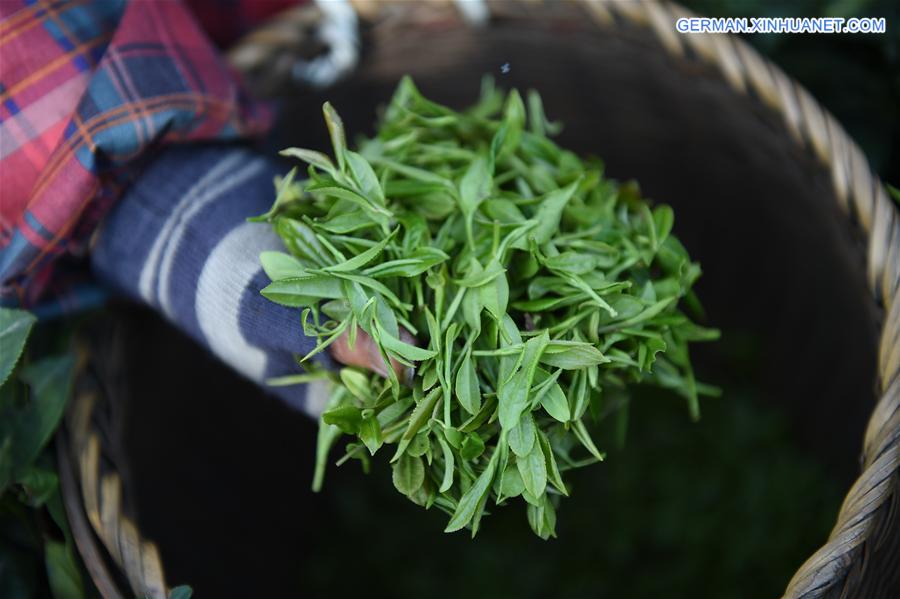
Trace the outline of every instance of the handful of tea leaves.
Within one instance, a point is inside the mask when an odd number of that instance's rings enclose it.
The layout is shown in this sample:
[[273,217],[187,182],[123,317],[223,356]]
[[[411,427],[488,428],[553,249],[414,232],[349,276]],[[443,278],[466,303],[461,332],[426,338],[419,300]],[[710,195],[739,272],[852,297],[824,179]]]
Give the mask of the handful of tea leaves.
[[628,385],[646,381],[672,389],[686,398],[692,416],[698,416],[697,387],[688,358],[688,341],[715,338],[716,332],[696,326],[679,309],[679,300],[696,301],[689,290],[701,272],[671,233],[673,214],[669,206],[650,207],[633,185],[620,186],[604,178],[600,161],[584,161],[546,137],[556,126],[546,120],[538,94],[528,93],[528,111],[516,90],[505,95],[486,81],[479,104],[462,113],[426,100],[407,77],[401,82],[373,138],[360,141],[358,153],[348,149],[341,119],[329,104],[323,106],[335,159],[315,151],[292,148],[282,153],[308,162],[308,180],[296,181],[296,168],[279,182],[274,208],[256,219],[270,221],[291,253],[265,252],[260,258],[272,282],[261,293],[278,304],[300,308],[303,331],[319,342],[301,364],[346,333],[353,344],[359,329],[369,334],[385,357],[415,369],[411,380],[400,380],[391,368],[387,378],[346,367],[337,375],[314,371],[279,381],[283,384],[327,376],[335,381],[330,404],[321,417],[315,487],[319,488],[329,447],[344,433],[353,437],[344,457],[364,460],[390,445],[394,486],[418,505],[441,508],[451,516],[446,532],[470,527],[474,536],[490,502],[499,505],[522,496],[533,532],[546,539],[554,534],[558,499],[569,492],[563,477],[567,470],[602,460],[604,455],[591,438],[584,420],[615,414],[625,425]]

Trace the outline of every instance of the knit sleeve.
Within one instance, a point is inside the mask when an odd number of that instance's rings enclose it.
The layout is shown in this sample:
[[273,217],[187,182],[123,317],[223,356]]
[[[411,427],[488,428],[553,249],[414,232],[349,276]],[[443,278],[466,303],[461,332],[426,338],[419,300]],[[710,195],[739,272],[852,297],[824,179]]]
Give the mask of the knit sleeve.
[[[155,309],[237,371],[263,385],[268,378],[299,372],[293,355],[308,353],[316,341],[303,336],[299,311],[272,303],[258,293],[270,281],[260,267],[259,254],[267,250],[283,250],[283,245],[267,224],[247,222],[247,217],[266,212],[273,200],[273,178],[280,172],[271,161],[247,149],[222,144],[171,147],[152,163],[135,185],[127,191],[101,227],[92,250],[92,268],[99,281]],[[307,386],[278,387],[275,392],[292,406],[316,415],[321,409],[321,399],[309,395]],[[319,358],[330,365],[326,355]]]

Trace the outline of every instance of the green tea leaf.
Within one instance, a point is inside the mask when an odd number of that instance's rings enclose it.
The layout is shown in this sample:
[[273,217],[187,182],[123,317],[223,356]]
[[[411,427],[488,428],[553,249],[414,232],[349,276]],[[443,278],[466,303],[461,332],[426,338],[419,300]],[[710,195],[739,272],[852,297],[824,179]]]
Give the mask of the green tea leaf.
[[353,211],[337,215],[325,221],[319,221],[315,223],[317,227],[331,233],[338,234],[345,234],[357,231],[363,229],[377,226],[379,224],[358,211]]
[[672,229],[674,222],[674,213],[671,207],[664,205],[659,205],[653,209],[653,218],[656,231],[657,243],[659,245],[663,244],[668,237]]
[[282,156],[297,158],[330,174],[334,174],[336,168],[328,156],[317,151],[299,148],[288,148],[278,153]]
[[547,391],[541,398],[541,405],[548,414],[559,422],[567,422],[571,419],[571,415],[567,399],[559,384],[554,383],[550,385]]
[[441,397],[442,389],[438,387],[431,390],[422,400],[418,402],[409,419],[407,427],[402,436],[396,452],[391,461],[398,460],[410,442],[429,419],[438,401]]
[[272,251],[268,251],[260,253],[260,260],[264,270],[268,277],[273,281],[293,278],[304,278],[309,276],[303,265],[299,260],[288,254],[282,252]]
[[508,436],[509,447],[517,457],[525,457],[530,453],[533,447],[535,439],[535,430],[534,420],[530,413],[523,413],[520,418],[519,423],[509,431]]
[[407,496],[411,496],[422,486],[425,476],[425,470],[421,458],[403,454],[393,466],[393,483],[396,489],[401,493]]
[[343,121],[330,103],[326,102],[323,106],[323,112],[331,140],[336,160],[341,171],[345,171],[346,155],[346,138],[343,126]]
[[[495,319],[499,321],[506,313],[509,296],[509,285],[506,277],[495,258],[484,271],[500,270],[500,274],[488,283],[484,284],[479,288],[481,303]],[[494,267],[495,263],[498,267]]]
[[492,484],[496,469],[496,461],[492,458],[477,480],[461,498],[453,515],[444,532],[448,533],[457,531],[467,526],[475,514],[479,506],[483,506],[486,501],[488,493]]
[[380,157],[374,161],[388,170],[417,181],[434,184],[434,189],[441,189],[450,191],[455,189],[453,182],[447,178],[433,173],[426,169],[411,166],[395,161]]
[[397,307],[406,310],[412,308],[407,304],[403,303],[388,287],[372,278],[347,272],[331,271],[332,272],[322,271],[316,273],[327,277],[329,274],[346,281],[352,281],[379,293],[387,300]]
[[589,273],[597,269],[598,265],[603,261],[603,257],[571,251],[567,251],[557,255],[545,258],[544,263],[548,268],[569,274],[580,275]]
[[415,436],[409,444],[406,450],[406,454],[416,457],[420,457],[425,455],[429,452],[431,445],[428,430],[424,430]]
[[605,455],[598,450],[585,426],[581,420],[576,420],[573,430],[577,438],[596,460],[601,461],[605,459]]
[[362,413],[360,409],[356,407],[348,405],[343,405],[332,408],[323,412],[322,419],[325,423],[336,426],[345,433],[350,434],[355,434],[360,430],[360,426],[362,422]]
[[525,456],[517,459],[517,467],[524,484],[525,489],[535,498],[540,498],[546,489],[547,479],[547,470],[545,457],[539,443],[533,443],[531,451]]
[[70,392],[73,380],[74,358],[68,355],[60,357],[45,358],[29,365],[20,371],[20,378],[30,386],[31,398],[27,406],[20,414],[15,433],[15,439],[12,447],[15,464],[26,465],[34,461],[54,433],[62,417]]
[[541,500],[538,505],[528,504],[528,521],[533,531],[543,540],[547,540],[551,537],[555,537],[556,513],[552,503],[548,497],[544,496]]
[[352,368],[343,368],[340,372],[340,379],[344,385],[351,394],[362,402],[367,403],[370,397],[370,391],[368,383],[368,377],[364,374]]
[[552,238],[554,234],[558,231],[563,210],[574,194],[577,187],[577,182],[573,182],[564,188],[550,192],[542,199],[535,216],[537,223],[536,227],[531,231],[530,236],[538,245],[544,244]]
[[601,327],[600,332],[603,333],[630,327],[649,320],[653,318],[659,314],[673,303],[676,298],[665,298],[647,307],[635,316],[618,322],[612,325]]
[[367,197],[349,189],[335,185],[324,187],[311,187],[307,190],[317,195],[346,201],[357,206],[370,214],[375,221],[379,223],[386,222],[382,217],[390,217],[391,213],[384,208],[370,201]]
[[9,376],[23,351],[27,338],[36,319],[32,314],[27,311],[7,308],[0,308],[0,386],[4,383]]
[[190,599],[193,595],[193,591],[191,587],[186,585],[182,585],[177,587],[172,588],[169,594],[168,599]]
[[485,447],[485,443],[477,433],[470,433],[465,436],[460,446],[460,457],[465,460],[473,460],[479,457],[484,451]]
[[[372,453],[391,444],[395,484],[415,504],[452,513],[449,531],[467,527],[476,534],[490,498],[499,506],[520,495],[528,505],[528,519],[535,533],[545,539],[554,535],[558,500],[569,492],[560,472],[604,459],[593,440],[584,416],[613,417],[613,442],[622,440],[631,386],[654,384],[686,399],[691,417],[699,415],[698,397],[716,390],[695,380],[688,351],[690,342],[715,339],[718,332],[695,325],[681,310],[703,315],[692,287],[702,272],[672,232],[674,214],[669,207],[642,199],[637,183],[620,184],[605,177],[602,161],[582,158],[546,137],[560,129],[548,121],[538,93],[529,91],[527,112],[517,91],[504,92],[486,80],[480,103],[461,112],[429,100],[405,76],[382,115],[375,136],[348,149],[342,121],[330,104],[323,107],[336,162],[319,152],[292,148],[284,153],[308,162],[306,181],[298,167],[277,180],[273,209],[251,220],[269,222],[285,243],[285,253],[265,252],[260,259],[272,282],[262,294],[284,306],[301,307],[296,332],[315,339],[315,348],[299,361],[312,369],[309,359],[343,337],[351,346],[368,333],[383,358],[403,367],[371,372],[347,368],[337,377],[318,368],[273,379],[273,384],[294,384],[327,378],[333,382],[332,399],[320,425],[314,486],[320,488],[328,449],[345,430],[352,438],[338,464],[357,458],[367,471]],[[0,478],[7,481],[14,471],[0,464]]]
[[357,184],[361,194],[370,199],[374,199],[379,204],[384,205],[385,198],[383,191],[376,175],[368,161],[358,153],[347,150],[344,155],[354,180]]
[[470,274],[463,278],[454,281],[459,287],[468,288],[478,288],[486,285],[494,280],[506,271],[496,260],[492,260],[489,264],[487,268],[483,268],[476,262],[470,263]]
[[509,94],[503,112],[503,119],[501,123],[501,128],[502,134],[499,139],[494,142],[498,147],[495,152],[498,160],[515,151],[520,142],[525,122],[525,109],[524,104],[517,90],[513,89]]
[[339,427],[326,423],[323,417],[320,417],[317,438],[316,457],[313,481],[311,489],[315,492],[321,491],[327,462],[328,454],[333,445],[341,435],[341,431]]
[[376,258],[393,238],[397,232],[397,228],[389,235],[374,246],[365,251],[342,263],[327,267],[323,270],[330,272],[348,272],[358,270]]
[[47,572],[47,579],[54,598],[59,599],[82,599],[85,595],[80,573],[72,548],[64,543],[53,541],[47,541],[44,545],[45,560]]
[[371,415],[370,417],[363,419],[359,426],[359,438],[365,444],[371,455],[375,455],[376,451],[381,447],[383,440],[382,431],[378,419]]
[[545,134],[555,135],[560,131],[561,125],[549,122],[545,114],[542,101],[540,96],[535,90],[529,90],[527,97],[528,103],[528,107],[529,127],[531,132],[537,136],[543,138]]
[[392,277],[402,277],[407,278],[419,276],[431,268],[440,264],[449,259],[445,253],[433,248],[418,248],[410,253],[408,258],[384,262],[364,270],[364,275],[377,278]]
[[546,330],[542,335],[531,339],[525,343],[521,367],[515,372],[509,382],[502,385],[498,393],[499,403],[499,418],[501,426],[504,430],[510,429],[517,425],[522,413],[527,407],[530,389],[536,367],[549,340]]
[[538,430],[537,434],[541,449],[545,459],[549,482],[561,493],[567,496],[568,492],[564,482],[563,481],[550,443],[546,436],[542,431]]
[[275,230],[284,241],[286,246],[291,253],[302,260],[320,267],[330,265],[333,260],[317,238],[315,233],[307,224],[291,218],[279,217],[274,224]]
[[511,467],[506,469],[502,476],[501,487],[502,496],[509,498],[519,497],[525,488],[524,483],[517,467],[513,468]]
[[432,358],[437,355],[436,351],[419,348],[390,335],[386,330],[379,325],[379,330],[378,341],[389,351],[396,355],[411,361],[420,361]]
[[19,470],[17,474],[17,482],[23,489],[28,497],[28,505],[35,507],[43,506],[58,489],[58,476],[54,471],[37,466],[29,465]]
[[568,370],[578,370],[610,362],[597,348],[587,343],[581,342],[572,342],[554,341],[545,351],[540,358],[541,363],[557,368]]
[[310,298],[317,299],[336,299],[344,297],[339,280],[316,275],[305,277],[295,277],[274,281],[260,291],[263,296],[274,302],[291,307],[300,307],[309,305]]
[[460,206],[464,214],[473,214],[478,208],[482,201],[490,195],[492,183],[492,174],[487,160],[483,157],[478,157],[469,167],[459,183],[459,192]]
[[470,414],[476,414],[479,410],[481,406],[481,397],[475,363],[471,355],[471,351],[467,351],[457,373],[455,390],[458,400],[465,410]]
[[410,396],[393,402],[378,413],[377,418],[381,427],[383,428],[391,424],[407,412],[408,409],[413,405],[414,401]]
[[444,460],[444,470],[442,482],[439,488],[439,492],[444,493],[449,490],[452,486],[454,478],[454,471],[455,461],[453,453],[447,442],[442,438],[438,436],[438,440],[441,447]]

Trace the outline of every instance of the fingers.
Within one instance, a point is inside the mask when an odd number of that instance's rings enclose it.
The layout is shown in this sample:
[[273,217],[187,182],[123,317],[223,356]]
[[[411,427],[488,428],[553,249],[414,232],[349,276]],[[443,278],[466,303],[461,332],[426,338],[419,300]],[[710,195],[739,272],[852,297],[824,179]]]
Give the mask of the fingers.
[[[354,366],[370,370],[384,377],[388,377],[388,366],[377,345],[367,333],[358,328],[355,343],[351,349],[348,332],[342,335],[330,346],[330,352],[333,358],[342,363],[349,366]],[[408,382],[414,374],[414,369],[409,368],[391,358],[390,365],[401,381]],[[405,330],[401,329],[400,334],[401,340],[407,343],[416,344],[415,338]]]

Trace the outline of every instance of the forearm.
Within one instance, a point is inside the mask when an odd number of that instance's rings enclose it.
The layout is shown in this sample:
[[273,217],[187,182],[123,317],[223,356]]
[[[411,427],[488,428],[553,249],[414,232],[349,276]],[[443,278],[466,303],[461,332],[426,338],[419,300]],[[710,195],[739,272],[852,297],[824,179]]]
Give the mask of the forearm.
[[[304,354],[313,348],[315,341],[302,336],[299,311],[272,304],[258,294],[269,281],[259,265],[259,252],[284,249],[279,239],[266,224],[248,223],[246,217],[264,212],[272,202],[272,181],[278,170],[270,161],[248,150],[225,146],[186,146],[167,149],[144,173],[105,221],[93,246],[92,265],[98,279],[135,299],[149,304],[235,369],[256,382],[263,383],[267,378],[298,372],[291,354]],[[278,395],[296,408],[316,412],[316,406],[307,406],[305,385],[278,389]]]

